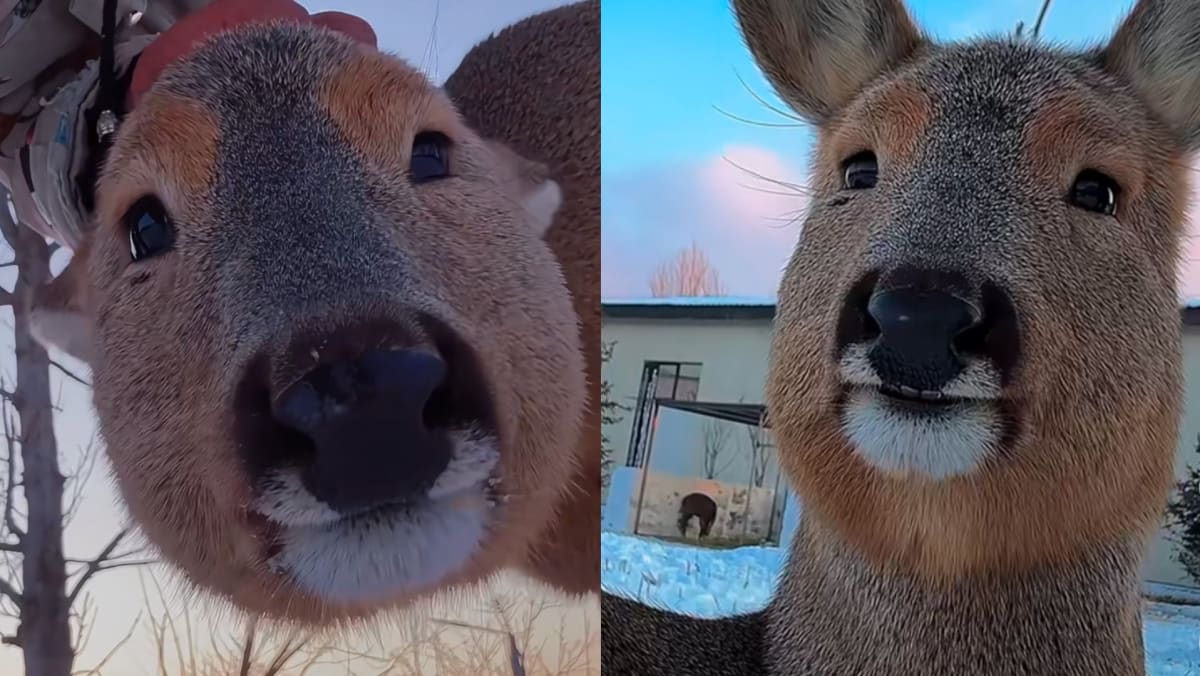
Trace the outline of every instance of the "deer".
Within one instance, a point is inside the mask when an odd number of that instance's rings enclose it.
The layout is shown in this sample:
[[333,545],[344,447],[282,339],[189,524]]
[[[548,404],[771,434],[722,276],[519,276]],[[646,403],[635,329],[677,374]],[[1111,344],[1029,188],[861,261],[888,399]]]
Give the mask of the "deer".
[[715,521],[718,508],[716,502],[705,493],[694,492],[686,495],[680,500],[679,515],[677,524],[681,537],[685,537],[688,526],[693,517],[697,518],[699,530],[698,538],[702,539],[708,536]]
[[472,128],[489,137],[502,139],[505,147],[546,164],[563,192],[563,202],[544,238],[567,277],[585,356],[586,400],[579,440],[579,457],[557,516],[534,544],[521,569],[571,597],[594,595],[600,591],[601,416],[600,245],[600,0],[585,0],[540,13],[510,26],[471,50],[443,86]]
[[[591,440],[593,370],[584,343],[599,325],[598,153],[599,42],[598,3],[590,0],[538,14],[476,45],[443,89],[406,62],[324,28],[281,22],[236,26],[208,38],[165,70],[121,125],[99,180],[95,220],[67,266],[33,301],[32,321],[38,340],[90,365],[98,425],[119,493],[134,525],[190,588],[244,613],[293,625],[326,628],[359,624],[390,610],[410,609],[438,594],[478,588],[501,570],[516,570],[569,595],[599,591],[599,565],[571,524],[598,509],[598,447]],[[482,101],[512,96],[504,110],[479,108]],[[471,125],[487,116],[487,132]]]
[[1190,0],[1138,0],[1105,44],[1077,50],[1003,36],[941,43],[921,32],[900,0],[734,0],[732,6],[744,41],[765,78],[798,118],[816,130],[807,216],[778,290],[765,402],[784,470],[805,507],[772,599],[758,612],[717,619],[691,618],[606,591],[602,597],[603,673],[677,676],[922,674],[1128,676],[1145,674],[1139,569],[1170,492],[1182,397],[1181,336],[1176,275],[1185,228],[1189,154],[1200,145],[1200,4]]

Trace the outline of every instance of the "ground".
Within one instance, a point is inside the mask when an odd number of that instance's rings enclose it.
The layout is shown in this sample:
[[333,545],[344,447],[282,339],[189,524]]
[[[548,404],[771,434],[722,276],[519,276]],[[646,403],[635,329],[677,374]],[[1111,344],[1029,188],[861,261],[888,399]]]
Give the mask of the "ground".
[[[743,547],[722,550],[701,548],[606,532],[602,534],[602,582],[605,590],[634,598],[640,598],[687,614],[712,617],[752,611],[762,608],[768,600],[783,559],[781,550],[773,547]],[[1145,644],[1147,656],[1147,676],[1200,676],[1200,606],[1147,601],[1144,613]],[[1195,596],[1176,590],[1174,596]]]

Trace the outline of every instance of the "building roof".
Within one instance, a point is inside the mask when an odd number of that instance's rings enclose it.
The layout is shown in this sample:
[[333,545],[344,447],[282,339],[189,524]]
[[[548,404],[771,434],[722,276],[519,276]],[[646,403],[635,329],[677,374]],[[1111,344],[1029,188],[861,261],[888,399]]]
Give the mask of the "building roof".
[[[728,320],[770,320],[774,318],[777,299],[766,296],[699,296],[695,297],[676,297],[603,299],[601,303],[602,316],[608,318],[631,319],[691,319]],[[1188,326],[1200,326],[1200,296],[1183,299],[1180,306],[1181,321]]]
[[765,410],[765,404],[690,401],[673,399],[658,399],[657,404],[661,407],[684,411],[732,422],[768,428],[769,424],[764,416]]
[[669,297],[617,299],[604,299],[601,304],[603,317],[634,319],[722,319],[769,320],[774,318],[776,301],[774,297],[758,296],[708,296],[688,297]]

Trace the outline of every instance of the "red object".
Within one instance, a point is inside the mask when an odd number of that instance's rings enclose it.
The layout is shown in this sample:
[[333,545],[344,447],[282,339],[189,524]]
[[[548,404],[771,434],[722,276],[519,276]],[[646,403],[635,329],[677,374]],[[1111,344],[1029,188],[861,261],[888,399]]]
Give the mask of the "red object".
[[373,47],[377,45],[376,36],[369,24],[361,18],[340,12],[322,12],[312,15],[294,0],[216,0],[203,8],[180,19],[144,49],[135,68],[128,95],[128,108],[134,108],[142,96],[170,64],[190,53],[204,40],[224,30],[241,24],[262,23],[283,19],[322,26],[339,32]]

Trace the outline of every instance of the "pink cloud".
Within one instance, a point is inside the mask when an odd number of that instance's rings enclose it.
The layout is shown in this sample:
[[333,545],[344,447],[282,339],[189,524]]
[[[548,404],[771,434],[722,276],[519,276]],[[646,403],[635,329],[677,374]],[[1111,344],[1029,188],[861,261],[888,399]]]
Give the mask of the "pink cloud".
[[662,167],[634,175],[605,178],[602,188],[604,202],[603,247],[603,292],[607,297],[648,295],[648,279],[656,265],[697,241],[713,263],[731,295],[773,295],[797,237],[808,199],[799,189],[802,174],[791,161],[767,149],[751,146],[732,146],[698,164]]
[[[607,297],[632,297],[649,295],[648,278],[656,266],[696,240],[715,265],[731,295],[774,295],[783,270],[799,235],[809,198],[801,191],[805,182],[801,164],[763,147],[740,145],[726,147],[721,154],[696,163],[659,167],[632,175],[603,178],[604,221],[602,230],[603,270],[602,292]],[[1181,296],[1200,299],[1200,171],[1193,185],[1183,263],[1179,272]]]

